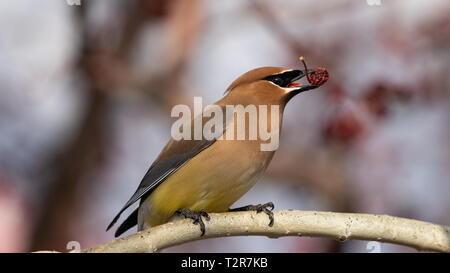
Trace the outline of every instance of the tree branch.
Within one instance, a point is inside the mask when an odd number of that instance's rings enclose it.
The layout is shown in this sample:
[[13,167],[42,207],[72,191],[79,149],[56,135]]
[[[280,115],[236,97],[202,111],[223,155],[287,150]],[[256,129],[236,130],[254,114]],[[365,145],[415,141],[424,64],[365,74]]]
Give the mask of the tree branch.
[[427,250],[441,252],[450,252],[450,227],[414,220],[383,215],[323,212],[290,210],[274,211],[275,222],[272,228],[268,226],[269,220],[267,215],[263,213],[247,212],[211,213],[211,221],[205,221],[206,233],[202,238],[199,226],[192,224],[192,220],[188,219],[179,220],[151,228],[126,237],[117,239],[95,247],[83,250],[80,252],[156,252],[165,248],[201,239],[231,236],[261,235],[276,238],[284,236],[297,236],[324,237],[344,241],[353,239],[385,242],[412,247],[421,250]]

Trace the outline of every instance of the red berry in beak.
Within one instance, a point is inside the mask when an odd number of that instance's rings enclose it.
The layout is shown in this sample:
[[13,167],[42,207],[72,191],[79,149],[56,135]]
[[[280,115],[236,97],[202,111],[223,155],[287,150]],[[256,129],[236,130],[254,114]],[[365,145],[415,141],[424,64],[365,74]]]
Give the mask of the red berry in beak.
[[312,85],[316,85],[320,86],[322,85],[328,80],[329,76],[329,75],[326,69],[321,67],[318,67],[314,68],[314,72],[310,73],[308,73],[306,62],[305,62],[303,57],[300,57],[299,60],[302,61],[303,64],[305,68],[306,78],[307,76],[308,82]]
[[314,72],[313,72],[307,77],[310,84],[315,85],[322,85],[328,80],[329,76],[329,75],[326,69],[321,67],[316,67],[318,68],[314,68]]

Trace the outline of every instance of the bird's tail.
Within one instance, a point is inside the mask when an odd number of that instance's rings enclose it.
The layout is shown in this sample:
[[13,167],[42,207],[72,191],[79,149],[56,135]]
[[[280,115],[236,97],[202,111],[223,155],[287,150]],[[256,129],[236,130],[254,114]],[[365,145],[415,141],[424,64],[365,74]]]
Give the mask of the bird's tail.
[[140,208],[136,208],[133,212],[133,213],[129,215],[125,221],[119,226],[115,233],[115,237],[117,237],[136,225],[137,225],[138,217],[138,209]]

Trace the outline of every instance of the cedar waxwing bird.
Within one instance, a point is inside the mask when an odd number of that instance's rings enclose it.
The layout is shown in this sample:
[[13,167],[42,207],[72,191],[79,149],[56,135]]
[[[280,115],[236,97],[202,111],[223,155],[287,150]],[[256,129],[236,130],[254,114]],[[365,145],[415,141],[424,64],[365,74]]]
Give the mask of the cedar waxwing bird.
[[[172,137],[146,173],[136,191],[106,229],[109,230],[119,218],[122,212],[135,202],[140,200],[138,208],[120,225],[115,234],[116,237],[135,225],[141,230],[168,222],[175,215],[180,215],[193,219],[195,224],[199,224],[203,235],[205,231],[202,217],[209,221],[208,213],[242,210],[255,210],[259,212],[263,211],[269,215],[269,225],[273,225],[272,203],[267,203],[263,205],[249,206],[230,210],[231,205],[252,188],[264,173],[274,154],[275,150],[266,151],[261,149],[261,145],[266,140],[256,139],[256,140],[229,138],[226,131],[233,129],[231,136],[236,135],[237,131],[236,113],[233,113],[234,119],[224,125],[219,134],[223,139],[210,139],[203,136],[198,140],[193,138],[177,140]],[[222,109],[229,105],[240,105],[245,107],[249,105],[255,105],[259,115],[261,110],[257,107],[262,105],[279,107],[278,117],[271,118],[271,111],[266,111],[268,123],[267,127],[274,126],[274,120],[280,124],[277,129],[279,134],[285,105],[296,94],[319,87],[321,85],[306,84],[302,85],[293,82],[308,74],[313,75],[315,70],[308,70],[305,65],[305,71],[276,67],[263,67],[252,70],[244,74],[237,79],[227,88],[225,96],[214,104]],[[244,114],[246,123],[250,121],[250,116]],[[201,117],[204,121],[209,119]],[[245,132],[249,134],[248,127]]]

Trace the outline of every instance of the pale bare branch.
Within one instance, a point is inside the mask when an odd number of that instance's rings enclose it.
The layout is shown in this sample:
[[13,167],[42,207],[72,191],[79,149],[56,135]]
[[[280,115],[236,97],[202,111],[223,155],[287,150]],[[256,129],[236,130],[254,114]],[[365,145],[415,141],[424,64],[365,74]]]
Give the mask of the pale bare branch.
[[172,222],[159,226],[91,248],[83,250],[81,252],[156,252],[169,247],[192,241],[209,238],[232,236],[243,236],[256,235],[274,238],[285,236],[295,236],[324,237],[344,241],[352,239],[385,242],[412,247],[417,249],[441,252],[450,252],[450,227],[409,219],[384,215],[345,213],[287,210],[274,211],[275,222],[272,228],[268,226],[269,220],[267,215],[263,213],[248,212],[212,213],[210,222],[205,221],[206,227],[206,233],[202,238],[199,226],[192,224],[192,220],[186,219]]

